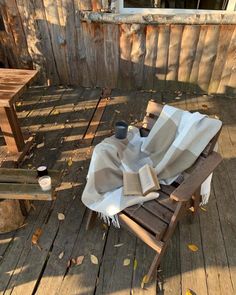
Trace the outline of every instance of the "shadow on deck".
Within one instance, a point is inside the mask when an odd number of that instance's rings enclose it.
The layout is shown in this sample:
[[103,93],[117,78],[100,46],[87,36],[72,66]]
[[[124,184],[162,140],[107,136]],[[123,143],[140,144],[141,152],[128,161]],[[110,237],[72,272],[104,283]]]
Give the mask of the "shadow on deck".
[[[111,100],[107,103],[102,119],[94,136],[86,136],[91,119],[98,104],[101,93],[101,89],[69,88],[31,88],[22,101],[17,102],[17,110],[23,132],[35,134],[37,146],[22,166],[30,169],[46,163],[48,167],[63,171],[63,182],[58,192],[57,200],[52,202],[34,202],[24,227],[13,233],[0,235],[0,294],[11,294],[122,294],[185,294],[189,288],[194,294],[235,294],[236,290],[236,216],[235,212],[236,200],[236,120],[235,116],[236,100],[231,98],[215,97],[204,95],[200,96],[185,93],[131,92],[112,90]],[[80,200],[84,185],[93,147],[105,137],[112,134],[114,122],[123,118],[133,125],[142,120],[147,103],[150,98],[182,108],[194,111],[198,110],[209,115],[218,116],[224,123],[222,133],[219,141],[220,151],[224,159],[214,176],[211,196],[209,204],[199,212],[198,216],[190,221],[186,219],[178,227],[165,255],[157,278],[145,288],[141,289],[141,283],[155,254],[141,242],[124,230],[110,228],[98,222],[91,231],[85,232],[86,210]],[[31,238],[37,228],[42,228],[42,235],[38,241],[43,250],[31,245]],[[188,244],[198,245],[198,252],[192,252],[187,248]],[[76,258],[84,255],[83,264],[76,265]],[[91,263],[91,255],[96,255],[99,264]],[[62,213],[66,216],[64,221],[58,221],[58,213]],[[130,258],[130,266],[122,266],[125,258]]]

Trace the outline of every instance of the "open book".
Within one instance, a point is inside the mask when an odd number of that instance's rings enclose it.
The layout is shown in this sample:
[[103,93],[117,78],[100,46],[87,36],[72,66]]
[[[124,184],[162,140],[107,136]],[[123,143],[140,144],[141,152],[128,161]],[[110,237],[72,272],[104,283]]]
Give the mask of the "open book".
[[153,192],[159,190],[160,188],[159,182],[155,171],[152,167],[146,164],[147,165],[145,165],[139,169],[138,173],[130,172],[124,172],[123,174],[124,194],[125,196],[134,195],[142,195],[144,196],[151,192]]

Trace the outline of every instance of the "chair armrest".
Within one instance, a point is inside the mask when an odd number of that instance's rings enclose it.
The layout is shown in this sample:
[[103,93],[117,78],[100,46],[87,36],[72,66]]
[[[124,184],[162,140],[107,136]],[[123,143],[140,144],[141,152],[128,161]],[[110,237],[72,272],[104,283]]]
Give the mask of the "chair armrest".
[[199,158],[194,166],[194,168],[189,176],[174,190],[170,196],[170,198],[176,201],[186,201],[190,200],[193,195],[201,185],[206,179],[214,170],[219,164],[222,160],[222,158],[220,154],[216,152],[212,152],[207,158],[201,157]]

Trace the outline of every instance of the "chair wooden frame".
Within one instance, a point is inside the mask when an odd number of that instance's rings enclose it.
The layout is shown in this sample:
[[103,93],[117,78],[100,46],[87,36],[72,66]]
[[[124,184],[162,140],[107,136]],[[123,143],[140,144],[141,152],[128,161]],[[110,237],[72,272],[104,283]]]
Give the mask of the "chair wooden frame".
[[[220,134],[220,130],[212,139],[192,167],[188,171],[184,180],[177,181],[170,186],[161,185],[160,195],[158,199],[146,202],[142,205],[137,205],[127,208],[119,213],[119,218],[120,224],[134,234],[154,250],[156,254],[146,277],[148,282],[153,276],[158,267],[179,220],[189,213],[197,213],[201,201],[200,190],[201,185],[220,163],[222,159],[219,153],[213,151],[213,150]],[[151,100],[148,104],[142,127],[140,130],[141,136],[147,136],[152,127],[156,121],[163,107],[163,106]],[[86,226],[88,230],[97,217],[96,212],[90,211]]]

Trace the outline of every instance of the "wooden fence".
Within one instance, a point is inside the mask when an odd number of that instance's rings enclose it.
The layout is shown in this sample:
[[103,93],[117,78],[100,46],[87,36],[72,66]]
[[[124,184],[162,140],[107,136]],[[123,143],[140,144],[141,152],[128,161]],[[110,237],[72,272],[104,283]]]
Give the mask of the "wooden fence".
[[176,24],[169,21],[164,24],[150,23],[130,23],[126,22],[108,23],[100,22],[82,21],[79,12],[83,10],[105,10],[109,9],[108,1],[36,0],[32,1],[22,0],[6,0],[1,2],[1,11],[7,32],[0,35],[0,40],[6,54],[9,66],[24,68],[41,68],[41,83],[106,87],[136,89],[149,89],[199,91],[214,93],[223,93],[236,94],[236,24],[195,24]]

